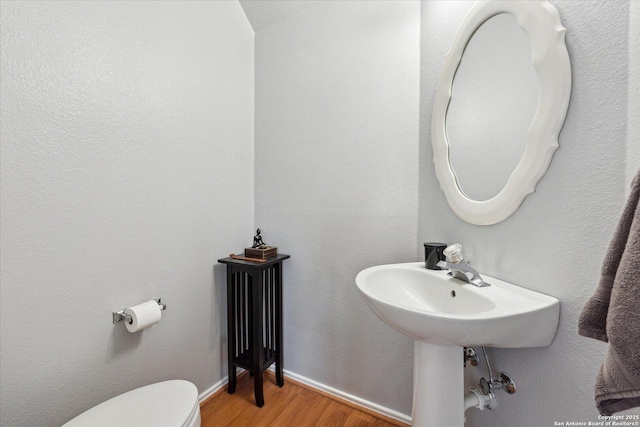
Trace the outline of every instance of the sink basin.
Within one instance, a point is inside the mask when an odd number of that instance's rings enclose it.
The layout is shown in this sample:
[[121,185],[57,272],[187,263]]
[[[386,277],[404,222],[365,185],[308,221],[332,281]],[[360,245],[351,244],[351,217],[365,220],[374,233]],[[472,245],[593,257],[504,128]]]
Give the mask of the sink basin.
[[414,339],[414,362],[412,427],[464,426],[464,404],[463,347],[482,346],[515,348],[549,346],[553,340],[559,320],[559,300],[488,276],[482,278],[492,286],[479,287],[448,276],[447,271],[427,270],[422,262],[375,266],[361,271],[354,280],[374,312],[391,326]]
[[448,276],[445,270],[439,271],[426,269],[423,262],[374,266],[361,271],[355,279],[358,287],[375,313],[391,326],[418,341],[444,346],[483,346],[516,348],[546,346],[550,345],[556,332],[559,318],[559,299],[536,292],[487,276],[482,276],[491,286],[480,288]]

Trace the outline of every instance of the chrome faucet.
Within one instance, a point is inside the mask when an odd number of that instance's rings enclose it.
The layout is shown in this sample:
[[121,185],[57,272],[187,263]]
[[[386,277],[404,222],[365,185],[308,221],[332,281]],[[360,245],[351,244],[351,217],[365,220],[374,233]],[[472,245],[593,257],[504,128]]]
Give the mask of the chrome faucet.
[[460,263],[453,263],[446,261],[439,261],[436,265],[441,268],[450,270],[449,274],[453,276],[461,279],[465,281],[478,287],[490,286],[490,284],[484,281],[481,276],[476,270],[471,267],[469,263],[465,261],[461,261]]

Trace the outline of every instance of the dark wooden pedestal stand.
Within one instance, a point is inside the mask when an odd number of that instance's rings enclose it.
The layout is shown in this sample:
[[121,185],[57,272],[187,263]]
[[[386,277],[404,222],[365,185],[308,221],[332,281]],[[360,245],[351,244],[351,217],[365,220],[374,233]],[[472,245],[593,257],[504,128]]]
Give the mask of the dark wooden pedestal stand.
[[265,262],[260,263],[228,258],[224,258],[217,261],[227,265],[227,306],[228,340],[228,367],[229,373],[228,394],[234,393],[236,386],[236,367],[241,367],[250,371],[254,378],[254,389],[256,405],[261,408],[264,404],[263,387],[263,372],[275,361],[276,381],[281,388],[284,384],[283,367],[282,292],[282,261],[289,258],[289,255],[279,254]]

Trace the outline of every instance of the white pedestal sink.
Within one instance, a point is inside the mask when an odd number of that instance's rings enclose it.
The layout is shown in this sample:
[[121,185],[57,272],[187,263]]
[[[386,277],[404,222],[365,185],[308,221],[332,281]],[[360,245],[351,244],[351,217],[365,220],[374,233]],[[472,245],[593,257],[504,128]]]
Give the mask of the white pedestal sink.
[[551,344],[557,328],[559,317],[559,300],[488,276],[482,276],[491,286],[479,288],[475,286],[447,276],[447,271],[426,270],[423,262],[375,266],[361,271],[356,278],[356,283],[372,310],[387,323],[415,340],[414,367],[414,391],[412,417],[412,425],[420,427],[462,427],[464,419],[463,351],[461,347],[484,346],[518,348],[547,346]]

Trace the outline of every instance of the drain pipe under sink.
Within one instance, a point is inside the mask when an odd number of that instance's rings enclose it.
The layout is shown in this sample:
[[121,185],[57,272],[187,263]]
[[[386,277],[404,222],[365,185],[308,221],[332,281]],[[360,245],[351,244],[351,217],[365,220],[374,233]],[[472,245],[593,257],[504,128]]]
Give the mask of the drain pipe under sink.
[[[483,355],[489,372],[489,382],[484,377],[480,379],[479,388],[470,389],[469,393],[464,395],[464,411],[472,407],[482,410],[486,408],[491,409],[495,409],[498,404],[497,399],[493,391],[499,389],[505,390],[507,393],[512,394],[516,391],[515,385],[509,376],[504,372],[499,372],[499,379],[493,379],[493,374],[486,348],[482,346]],[[464,347],[464,366],[469,361],[473,366],[477,366],[478,358],[475,349]]]
[[491,409],[495,409],[497,406],[497,399],[494,393],[490,392],[486,395],[482,393],[481,389],[471,389],[464,397],[464,411],[470,408],[474,407],[483,410],[486,408]]

